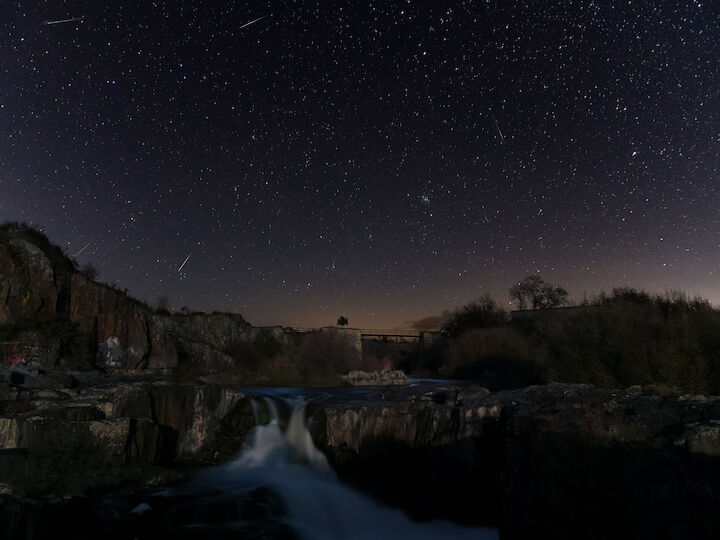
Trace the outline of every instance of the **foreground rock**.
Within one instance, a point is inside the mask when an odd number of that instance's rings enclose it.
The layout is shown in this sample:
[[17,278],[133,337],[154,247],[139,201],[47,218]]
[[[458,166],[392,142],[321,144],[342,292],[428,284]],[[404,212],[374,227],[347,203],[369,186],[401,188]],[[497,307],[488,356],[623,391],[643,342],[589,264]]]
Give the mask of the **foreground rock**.
[[377,386],[400,385],[406,385],[410,383],[409,379],[402,370],[385,370],[369,372],[356,370],[350,372],[346,375],[341,376],[342,380],[354,386]]
[[104,497],[80,497],[63,500],[0,498],[0,535],[4,538],[55,538],[125,540],[134,538],[213,539],[227,539],[231,538],[277,540],[299,540],[300,536],[283,521],[286,511],[282,498],[275,492],[266,488],[258,488],[242,496],[230,500],[221,493],[207,492],[193,492],[162,495],[150,493],[131,495],[118,494]]
[[[715,494],[720,493],[720,397],[691,396],[678,393],[660,396],[635,388],[613,391],[582,385],[553,384],[491,394],[478,386],[395,386],[318,392],[308,407],[313,437],[342,479],[419,519],[444,518],[467,524],[495,524],[507,538],[613,538],[720,538]],[[0,490],[5,494],[0,511],[5,512],[0,537],[37,538],[20,527],[24,515],[52,521],[62,500],[77,500],[80,508],[104,493],[132,492],[182,479],[183,466],[216,464],[230,459],[242,446],[256,414],[262,422],[270,412],[259,397],[253,412],[250,394],[232,386],[179,384],[128,377],[86,377],[51,371],[25,374],[25,382],[0,383]],[[96,509],[100,520],[136,519],[127,513],[140,503],[155,504],[139,495],[124,497],[122,511]],[[3,380],[10,381],[12,373],[2,372]],[[51,381],[67,381],[53,388]]]
[[379,391],[363,402],[330,404],[320,411],[315,436],[341,476],[387,503],[403,507],[416,517],[440,516],[466,523],[499,523],[502,537],[513,538],[719,538],[720,532],[716,493],[720,493],[720,397],[688,396],[678,392],[663,397],[647,393],[638,387],[614,391],[583,385],[554,384],[492,394],[472,387],[435,388],[431,393],[398,398],[397,391]]

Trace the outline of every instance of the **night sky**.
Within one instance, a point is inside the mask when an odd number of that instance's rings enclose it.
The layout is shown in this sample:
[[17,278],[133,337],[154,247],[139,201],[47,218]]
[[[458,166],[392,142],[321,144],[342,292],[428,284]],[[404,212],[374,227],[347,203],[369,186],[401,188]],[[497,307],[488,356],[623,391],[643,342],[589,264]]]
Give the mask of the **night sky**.
[[234,2],[184,2],[0,2],[0,220],[22,220],[39,226],[82,263],[93,262],[102,279],[152,303],[165,294],[173,307],[238,312],[255,324],[323,325],[347,313],[351,326],[373,328],[404,326],[489,293],[507,306],[509,286],[533,272],[566,288],[574,299],[624,284],[662,293],[676,287],[720,303],[720,7],[711,1],[556,1]]

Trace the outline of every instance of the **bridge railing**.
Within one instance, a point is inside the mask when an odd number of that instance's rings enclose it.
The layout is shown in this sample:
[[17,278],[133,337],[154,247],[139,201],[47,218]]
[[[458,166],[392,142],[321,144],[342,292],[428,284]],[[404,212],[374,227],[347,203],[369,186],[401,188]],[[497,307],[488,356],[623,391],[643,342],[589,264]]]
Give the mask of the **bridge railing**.
[[[352,330],[360,333],[361,337],[372,337],[383,338],[381,337],[396,338],[420,339],[420,331],[412,329],[367,329],[357,328],[335,327],[323,327],[326,328],[332,328]],[[307,333],[321,330],[323,328],[299,327],[288,327],[287,330],[300,333]]]

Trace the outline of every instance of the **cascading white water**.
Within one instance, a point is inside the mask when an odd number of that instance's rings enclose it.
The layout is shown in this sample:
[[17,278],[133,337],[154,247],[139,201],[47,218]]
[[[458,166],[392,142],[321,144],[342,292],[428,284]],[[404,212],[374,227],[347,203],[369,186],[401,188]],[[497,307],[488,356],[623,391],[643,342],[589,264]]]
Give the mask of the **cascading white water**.
[[260,423],[259,419],[258,404],[256,400],[251,398],[249,399],[253,411],[253,415],[255,423],[256,426]]
[[347,539],[353,540],[410,538],[415,539],[494,539],[498,537],[497,530],[485,528],[466,528],[447,522],[414,523],[399,511],[387,508],[341,484],[323,454],[315,446],[305,423],[305,402],[298,397],[289,403],[292,412],[285,431],[279,426],[277,406],[272,399],[266,398],[271,421],[264,425],[258,424],[252,429],[247,445],[232,463],[206,471],[202,478],[216,488],[228,493],[246,493],[250,489],[261,486],[269,487],[281,495],[286,504],[288,512],[286,522],[307,540],[324,540]]

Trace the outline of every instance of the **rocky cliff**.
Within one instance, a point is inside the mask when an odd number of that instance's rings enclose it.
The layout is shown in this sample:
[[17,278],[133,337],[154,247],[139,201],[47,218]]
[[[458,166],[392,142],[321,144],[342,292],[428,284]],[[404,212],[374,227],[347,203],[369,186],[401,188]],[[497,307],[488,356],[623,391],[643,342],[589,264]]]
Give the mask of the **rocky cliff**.
[[171,315],[156,314],[147,306],[117,289],[96,282],[83,275],[58,247],[32,229],[18,227],[10,233],[0,235],[0,363],[22,364],[32,369],[60,366],[83,370],[96,368],[169,373],[183,360],[194,363],[198,370],[208,373],[226,368],[234,362],[223,351],[230,343],[253,333],[254,329],[239,315],[218,313],[214,314]]

